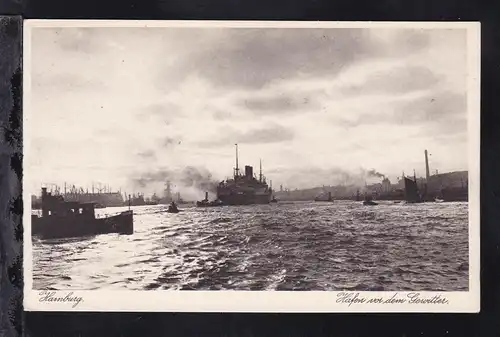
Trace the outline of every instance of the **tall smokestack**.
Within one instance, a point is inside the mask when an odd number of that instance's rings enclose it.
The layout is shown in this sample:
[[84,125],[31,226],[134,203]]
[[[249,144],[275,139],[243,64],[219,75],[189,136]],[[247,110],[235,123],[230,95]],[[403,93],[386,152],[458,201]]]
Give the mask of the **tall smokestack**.
[[426,173],[426,181],[428,182],[430,175],[429,165],[428,158],[428,152],[429,151],[425,150],[425,157]]
[[260,171],[259,178],[259,182],[262,182],[262,161],[260,158]]
[[238,144],[235,144],[236,152],[236,163],[235,172],[235,176],[238,176],[239,174],[238,159]]

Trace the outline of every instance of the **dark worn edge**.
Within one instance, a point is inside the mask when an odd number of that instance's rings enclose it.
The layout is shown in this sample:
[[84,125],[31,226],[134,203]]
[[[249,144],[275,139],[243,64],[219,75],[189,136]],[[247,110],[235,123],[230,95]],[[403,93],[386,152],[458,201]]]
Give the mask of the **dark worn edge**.
[[22,118],[21,110],[22,84],[22,18],[18,16],[0,16],[0,265],[1,269],[0,278],[0,336],[22,336],[24,322],[23,307],[22,248],[23,231],[22,222]]
[[[155,0],[141,0],[79,1],[69,4],[61,0],[28,0],[23,11],[26,18],[109,19],[181,19],[340,20],[401,20],[410,21],[419,20],[440,21],[445,20],[482,21],[482,47],[481,170],[481,313],[470,315],[397,314],[361,315],[343,315],[301,314],[297,315],[243,314],[78,313],[59,313],[27,312],[26,326],[33,336],[157,336],[165,335],[180,336],[229,336],[233,335],[254,336],[311,336],[320,335],[367,336],[499,336],[500,292],[500,227],[497,222],[500,217],[500,182],[497,175],[500,170],[498,96],[500,28],[497,21],[498,4],[466,0],[420,1],[400,2],[392,0],[370,1],[291,0],[285,4],[281,1],[231,1],[217,0],[212,3],[200,0],[183,1]],[[13,194],[5,180],[16,181],[16,175],[8,168],[8,177],[0,180],[0,200],[7,200],[0,208],[0,304],[0,336],[18,336],[21,328],[26,329],[22,320],[22,308],[10,314],[15,316],[11,321],[4,312],[14,307],[11,303],[3,304],[22,293],[21,287],[15,288],[6,276],[22,247],[13,234],[14,222],[9,214],[10,200],[4,196]],[[9,119],[10,107],[4,117],[4,102],[0,99],[0,124]],[[0,177],[5,166],[10,167],[10,161],[0,157]],[[0,65],[5,64],[3,53],[4,45],[0,44]],[[1,129],[0,155],[4,153],[4,137]],[[20,14],[21,10],[6,10],[2,7],[3,13]],[[2,86],[10,77],[1,72]],[[4,289],[4,278],[8,287]],[[7,256],[10,262],[3,262]]]

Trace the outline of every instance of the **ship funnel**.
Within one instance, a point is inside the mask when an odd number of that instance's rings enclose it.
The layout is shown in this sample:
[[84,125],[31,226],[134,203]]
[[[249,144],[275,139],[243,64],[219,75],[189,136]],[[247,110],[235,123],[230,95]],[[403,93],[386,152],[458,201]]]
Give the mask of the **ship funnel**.
[[426,179],[428,182],[430,175],[429,165],[428,158],[428,152],[429,151],[425,150],[425,158],[426,174]]
[[208,192],[205,192],[205,200],[208,201]]
[[245,166],[245,176],[249,178],[252,178],[253,176],[253,168],[254,167],[246,165],[248,166]]

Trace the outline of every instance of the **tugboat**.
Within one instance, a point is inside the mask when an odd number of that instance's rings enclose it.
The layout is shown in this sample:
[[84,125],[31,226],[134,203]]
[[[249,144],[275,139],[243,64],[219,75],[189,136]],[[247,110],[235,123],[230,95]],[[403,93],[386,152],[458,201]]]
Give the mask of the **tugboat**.
[[65,238],[91,236],[95,235],[115,233],[128,235],[133,234],[133,210],[128,210],[116,215],[102,218],[95,218],[95,203],[82,203],[74,201],[65,201],[62,195],[52,195],[46,188],[42,188],[42,196],[41,200],[42,216],[33,214],[31,218],[32,236],[37,236],[43,239]]
[[363,205],[368,206],[372,206],[379,205],[375,202],[374,202],[370,196],[366,195],[365,198],[364,202],[363,200]]
[[180,211],[177,207],[177,205],[172,200],[172,202],[169,206],[167,212],[170,213],[179,213]]
[[208,192],[206,192],[205,195],[205,199],[200,201],[197,201],[196,204],[197,207],[213,207],[222,206],[225,204],[219,199],[217,199],[213,201],[209,201],[208,196]]

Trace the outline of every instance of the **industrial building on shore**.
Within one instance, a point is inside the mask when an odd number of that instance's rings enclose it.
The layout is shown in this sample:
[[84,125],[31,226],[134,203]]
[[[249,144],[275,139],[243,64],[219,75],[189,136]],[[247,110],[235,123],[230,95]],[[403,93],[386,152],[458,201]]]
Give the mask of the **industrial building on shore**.
[[380,182],[372,184],[365,184],[364,186],[348,185],[324,186],[305,189],[297,189],[291,190],[281,187],[280,190],[275,192],[275,196],[280,200],[287,201],[304,201],[313,200],[319,196],[325,195],[331,193],[332,197],[337,200],[346,199],[350,200],[359,192],[365,195],[369,195],[379,200],[405,200],[405,178],[414,181],[422,196],[430,200],[434,200],[435,198],[452,201],[466,201],[468,197],[468,171],[457,171],[444,173],[440,173],[436,170],[434,174],[431,174],[429,165],[427,149],[425,152],[425,163],[426,177],[417,177],[414,171],[412,177],[408,177],[403,173],[396,183],[392,183],[386,176]]

